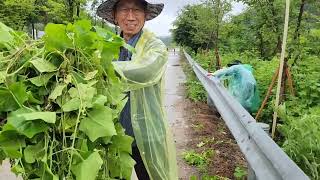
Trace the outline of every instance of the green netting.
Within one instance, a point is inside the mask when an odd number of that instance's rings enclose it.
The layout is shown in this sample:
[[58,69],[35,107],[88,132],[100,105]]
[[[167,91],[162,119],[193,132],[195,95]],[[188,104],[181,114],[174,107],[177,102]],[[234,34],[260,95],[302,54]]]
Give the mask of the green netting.
[[136,53],[133,54],[131,61],[120,61],[114,62],[115,68],[118,72],[126,81],[128,85],[128,90],[130,90],[131,106],[131,117],[135,138],[142,158],[151,179],[156,180],[178,180],[177,171],[176,155],[172,135],[169,128],[168,123],[163,105],[163,96],[164,88],[163,84],[165,71],[167,62],[167,53],[165,45],[151,33],[145,30],[143,33],[136,46]]
[[244,64],[246,65],[236,65],[216,71],[213,75],[223,80],[228,80],[228,90],[240,103],[245,109],[251,113],[257,112],[259,108],[260,104],[260,99],[257,86],[257,83],[253,75],[253,69],[250,65]]

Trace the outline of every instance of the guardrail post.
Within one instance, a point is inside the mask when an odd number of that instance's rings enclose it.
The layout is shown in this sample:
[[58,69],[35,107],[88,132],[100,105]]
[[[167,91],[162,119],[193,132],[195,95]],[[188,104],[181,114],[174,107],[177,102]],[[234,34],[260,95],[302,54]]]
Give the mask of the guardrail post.
[[257,180],[257,179],[256,175],[254,171],[251,167],[252,166],[248,165],[248,175],[247,180]]

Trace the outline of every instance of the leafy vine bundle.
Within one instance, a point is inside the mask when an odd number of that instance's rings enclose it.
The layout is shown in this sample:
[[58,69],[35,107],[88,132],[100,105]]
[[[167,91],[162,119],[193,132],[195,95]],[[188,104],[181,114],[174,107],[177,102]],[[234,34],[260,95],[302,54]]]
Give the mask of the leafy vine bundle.
[[79,21],[74,24],[63,25],[59,24],[48,24],[45,29],[45,35],[42,39],[35,41],[31,40],[26,34],[14,31],[0,22],[0,119],[1,123],[0,140],[0,158],[1,162],[5,159],[10,158],[12,166],[12,171],[26,179],[38,179],[45,180],[68,179],[86,180],[101,179],[130,179],[132,169],[135,161],[130,157],[132,138],[125,135],[123,129],[118,121],[118,117],[126,101],[123,91],[124,85],[113,69],[112,60],[117,58],[121,46],[126,46],[125,42],[118,36],[101,28],[92,26],[89,21]]

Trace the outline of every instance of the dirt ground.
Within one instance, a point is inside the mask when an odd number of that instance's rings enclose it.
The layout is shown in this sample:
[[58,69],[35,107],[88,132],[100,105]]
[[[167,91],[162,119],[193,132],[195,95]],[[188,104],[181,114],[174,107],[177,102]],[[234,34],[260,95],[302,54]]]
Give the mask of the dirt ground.
[[[200,180],[203,175],[226,177],[230,179],[235,179],[233,175],[236,167],[242,167],[246,168],[246,162],[240,150],[232,136],[217,112],[213,111],[204,103],[195,103],[188,100],[185,100],[184,104],[186,112],[184,119],[184,122],[177,122],[172,125],[176,142],[178,165],[179,167],[180,179],[188,179],[192,176],[197,176]],[[188,165],[183,158],[182,152],[193,150],[196,152],[200,153],[211,148],[215,152],[213,156],[210,160],[209,166],[206,168],[207,172],[201,172],[198,168]],[[204,142],[203,146],[199,147],[201,142]],[[181,138],[182,131],[183,133]]]
[[[184,76],[182,69],[178,64],[180,64],[180,58],[172,55],[169,56],[169,63],[167,71],[166,86],[166,107],[176,145],[177,156],[179,171],[179,179],[188,180],[192,176],[196,176],[200,180],[204,175],[224,177],[230,179],[235,179],[234,174],[236,167],[242,167],[246,170],[246,162],[243,155],[240,150],[235,141],[218,112],[211,108],[210,109],[206,103],[199,103],[192,102],[186,98],[184,84],[186,80]],[[192,150],[198,153],[211,149],[215,153],[209,161],[209,165],[203,170],[196,167],[188,165],[183,158],[183,152],[192,151]],[[175,87],[171,85],[175,83]],[[175,79],[174,77],[181,77]]]
[[[236,142],[229,131],[224,122],[220,117],[219,113],[209,108],[207,104],[201,103],[190,103],[190,105],[194,111],[194,114],[193,112],[189,114],[189,122],[191,123],[190,136],[195,139],[189,143],[188,146],[196,149],[200,152],[206,149],[214,149],[216,153],[212,159],[210,164],[208,168],[208,175],[217,175],[223,177],[227,177],[234,180],[234,173],[236,167],[246,167],[246,162]],[[200,148],[196,145],[204,139],[211,139],[212,141],[205,145]],[[199,128],[194,128],[198,126],[191,125],[198,125]]]

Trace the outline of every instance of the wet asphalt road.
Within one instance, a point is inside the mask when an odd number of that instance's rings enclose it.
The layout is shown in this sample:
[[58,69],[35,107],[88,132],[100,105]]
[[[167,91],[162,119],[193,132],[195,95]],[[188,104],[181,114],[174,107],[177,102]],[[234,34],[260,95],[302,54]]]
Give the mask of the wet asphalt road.
[[186,77],[180,65],[180,59],[179,52],[176,51],[175,55],[171,50],[169,53],[169,55],[167,67],[165,78],[165,107],[167,111],[167,115],[169,122],[169,123],[173,123],[176,119],[181,118],[183,117],[183,113],[181,110],[177,110],[176,104],[177,106],[184,98],[184,92],[183,85],[186,81]]

